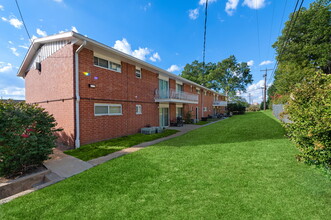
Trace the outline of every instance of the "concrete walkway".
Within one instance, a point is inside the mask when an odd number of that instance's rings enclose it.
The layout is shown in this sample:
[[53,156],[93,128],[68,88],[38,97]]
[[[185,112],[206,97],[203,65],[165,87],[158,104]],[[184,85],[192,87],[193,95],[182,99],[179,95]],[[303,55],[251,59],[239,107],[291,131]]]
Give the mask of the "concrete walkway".
[[67,178],[82,172],[93,167],[92,165],[88,163],[76,158],[69,155],[65,154],[61,151],[57,149],[54,149],[50,159],[46,161],[43,163],[45,167],[62,178]]

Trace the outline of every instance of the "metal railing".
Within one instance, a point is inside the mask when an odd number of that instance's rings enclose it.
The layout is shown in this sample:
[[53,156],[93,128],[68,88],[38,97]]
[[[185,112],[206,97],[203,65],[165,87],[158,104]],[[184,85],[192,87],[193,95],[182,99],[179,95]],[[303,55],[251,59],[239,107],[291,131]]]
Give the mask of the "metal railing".
[[225,101],[214,101],[213,104],[213,106],[227,106],[227,102]]
[[187,101],[198,102],[198,95],[192,94],[185,92],[181,91],[177,91],[173,89],[167,90],[162,90],[156,89],[155,92],[155,98],[156,100],[167,99],[182,100]]

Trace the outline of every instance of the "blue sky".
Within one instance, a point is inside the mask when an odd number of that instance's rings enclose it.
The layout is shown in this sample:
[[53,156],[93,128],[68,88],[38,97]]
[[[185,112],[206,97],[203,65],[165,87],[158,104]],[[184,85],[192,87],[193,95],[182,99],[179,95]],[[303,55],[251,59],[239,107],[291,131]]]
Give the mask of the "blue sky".
[[[139,58],[178,75],[185,65],[195,60],[202,61],[204,14],[205,0],[111,0],[107,1],[103,0],[86,1],[78,0],[18,0],[27,28],[32,38],[55,34],[64,31],[74,30],[93,39]],[[236,56],[237,60],[250,63],[254,80],[254,84],[248,87],[253,102],[261,102],[262,94],[260,88],[263,84],[261,69],[274,67],[274,51],[271,46],[276,39],[289,15],[293,11],[296,1],[284,0],[209,0],[208,13],[206,53],[206,62],[218,62],[232,55]],[[0,94],[2,98],[24,99],[24,80],[16,76],[18,68],[23,60],[30,42],[24,27],[14,0],[0,0]],[[303,6],[308,7],[312,0],[306,0]],[[246,92],[242,97],[248,97]]]

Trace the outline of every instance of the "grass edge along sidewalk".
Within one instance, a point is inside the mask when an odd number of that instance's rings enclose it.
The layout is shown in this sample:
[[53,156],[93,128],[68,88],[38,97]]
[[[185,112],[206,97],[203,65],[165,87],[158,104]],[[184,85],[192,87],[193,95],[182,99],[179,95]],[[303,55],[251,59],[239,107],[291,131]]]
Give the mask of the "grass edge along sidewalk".
[[221,219],[328,219],[331,212],[331,181],[317,170],[296,161],[295,156],[297,152],[293,145],[284,135],[284,131],[278,121],[268,112],[258,112],[237,116],[212,124],[125,156],[107,162],[42,190],[32,193],[0,206],[0,219],[49,219],[60,218],[69,219],[82,217],[92,219],[106,219],[110,216],[115,219],[123,218],[128,219],[149,219],[153,218],[166,219],[198,219],[202,218]]
[[160,133],[153,134],[147,135],[140,133],[121,137],[89,144],[84,145],[77,149],[69,150],[63,152],[84,161],[89,161],[89,160],[104,156],[133,146],[142,143],[151,141],[169,136],[179,132],[178,130],[171,129],[167,129]]

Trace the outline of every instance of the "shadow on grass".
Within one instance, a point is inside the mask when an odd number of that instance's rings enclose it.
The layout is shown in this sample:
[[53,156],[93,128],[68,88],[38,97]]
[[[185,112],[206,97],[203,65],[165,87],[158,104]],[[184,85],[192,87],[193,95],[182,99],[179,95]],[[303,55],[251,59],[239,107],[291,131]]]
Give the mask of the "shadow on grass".
[[176,146],[181,147],[186,146],[207,145],[227,143],[235,143],[257,141],[281,139],[287,138],[284,136],[285,132],[283,128],[279,122],[273,118],[271,112],[253,112],[242,115],[237,115],[225,120],[197,129],[177,138],[161,143],[157,146]]

